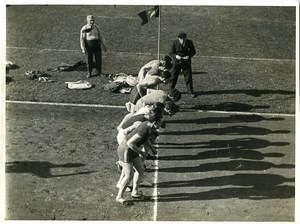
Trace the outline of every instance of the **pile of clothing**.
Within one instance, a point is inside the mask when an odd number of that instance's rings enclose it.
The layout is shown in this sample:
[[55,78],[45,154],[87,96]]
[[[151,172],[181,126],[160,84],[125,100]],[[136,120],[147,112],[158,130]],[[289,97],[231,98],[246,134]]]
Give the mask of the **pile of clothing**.
[[89,89],[93,87],[93,86],[90,82],[83,80],[78,80],[80,81],[72,82],[65,82],[66,87],[70,89]]
[[32,80],[36,80],[35,79],[39,81],[40,82],[54,82],[54,80],[48,79],[52,76],[48,74],[43,71],[35,70],[29,70],[25,72],[25,74],[28,78],[28,79]]
[[132,89],[136,84],[137,86],[138,81],[137,77],[123,73],[120,73],[116,74],[111,74],[108,76],[110,80],[109,81],[107,84],[103,85],[104,90],[116,93],[130,93]]
[[58,71],[62,72],[73,71],[85,71],[87,70],[87,66],[86,62],[85,62],[81,60],[82,61],[79,61],[72,65],[68,64],[67,64],[63,62],[56,68],[52,69],[52,68],[46,70],[49,71]]

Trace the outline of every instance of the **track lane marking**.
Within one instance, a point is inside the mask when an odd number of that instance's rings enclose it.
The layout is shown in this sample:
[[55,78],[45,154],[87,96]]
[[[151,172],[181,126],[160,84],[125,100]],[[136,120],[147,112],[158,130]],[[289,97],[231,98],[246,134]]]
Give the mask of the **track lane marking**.
[[62,106],[67,106],[84,107],[89,107],[106,108],[113,108],[124,109],[127,107],[123,106],[111,105],[91,104],[79,104],[67,103],[63,103],[45,102],[41,102],[23,101],[6,101],[6,103],[24,104],[42,105]]
[[[158,162],[159,156],[159,152],[157,149],[157,159],[155,161],[155,165],[154,180],[154,184],[153,195],[154,199],[153,214],[153,221],[157,221],[158,207],[158,189],[157,185],[158,181]],[[158,144],[154,144],[155,147],[158,148]]]
[[[253,58],[241,57],[223,56],[204,56],[206,55],[199,56],[195,55],[194,58],[204,58],[221,59],[240,60],[244,60],[263,61],[290,61],[294,62],[296,60],[294,59],[289,59],[271,58]],[[82,53],[78,50],[64,49],[54,49],[48,48],[44,49],[38,48],[17,47],[5,47],[8,49],[27,50],[45,51],[49,51],[68,52],[73,52]],[[111,51],[106,53],[119,54],[124,54],[151,55],[151,53],[135,52],[117,52]]]
[[[112,105],[92,104],[84,104],[64,103],[44,102],[20,101],[11,101],[7,100],[4,102],[8,103],[23,104],[43,105],[63,106],[67,106],[86,107],[107,108],[111,108],[126,109],[126,107],[124,106]],[[232,114],[251,115],[256,115],[275,116],[294,117],[295,117],[295,114],[290,114],[272,113],[268,113],[248,112],[228,111],[207,110],[197,110],[198,112],[222,114]]]

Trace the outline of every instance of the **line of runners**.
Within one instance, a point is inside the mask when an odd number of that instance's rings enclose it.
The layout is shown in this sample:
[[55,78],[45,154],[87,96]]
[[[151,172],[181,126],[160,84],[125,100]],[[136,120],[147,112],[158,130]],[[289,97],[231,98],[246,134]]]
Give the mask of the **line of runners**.
[[[133,199],[144,199],[149,198],[142,193],[139,189],[140,184],[143,180],[145,169],[144,161],[150,156],[150,151],[153,155],[157,155],[157,150],[153,145],[159,134],[159,129],[166,127],[162,117],[165,115],[172,115],[179,111],[179,107],[174,103],[181,99],[181,94],[177,89],[173,89],[168,92],[158,89],[159,84],[168,83],[170,76],[170,70],[172,67],[171,59],[168,55],[161,60],[154,60],[149,62],[140,69],[136,86],[132,90],[128,101],[125,105],[129,113],[123,119],[117,128],[118,132],[117,138],[118,144],[117,152],[119,160],[116,163],[120,172],[120,176],[116,185],[118,190],[116,201],[124,205],[133,205],[132,200],[125,199],[124,195],[126,191],[130,191]],[[132,187],[129,186],[132,180]]]

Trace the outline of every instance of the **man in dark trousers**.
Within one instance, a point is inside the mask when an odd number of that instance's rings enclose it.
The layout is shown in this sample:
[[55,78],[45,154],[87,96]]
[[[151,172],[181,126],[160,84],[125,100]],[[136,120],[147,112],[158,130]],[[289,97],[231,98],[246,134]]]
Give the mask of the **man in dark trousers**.
[[174,89],[176,86],[179,74],[180,74],[181,70],[183,71],[185,82],[187,89],[188,92],[193,98],[197,96],[194,92],[193,89],[192,70],[191,63],[191,59],[196,53],[196,51],[192,40],[187,39],[187,34],[185,33],[179,33],[178,38],[174,40],[171,48],[170,55],[172,58],[173,63],[173,67],[171,72],[171,76],[170,89]]
[[107,49],[104,42],[104,37],[100,34],[100,30],[99,28],[95,23],[94,16],[92,15],[88,15],[87,18],[87,24],[83,26],[80,32],[80,44],[82,51],[82,53],[86,54],[87,58],[87,67],[88,73],[86,77],[87,78],[91,78],[94,65],[93,59],[95,58],[96,63],[95,64],[97,71],[97,75],[103,75],[102,72],[102,46],[105,53],[106,51],[107,53]]

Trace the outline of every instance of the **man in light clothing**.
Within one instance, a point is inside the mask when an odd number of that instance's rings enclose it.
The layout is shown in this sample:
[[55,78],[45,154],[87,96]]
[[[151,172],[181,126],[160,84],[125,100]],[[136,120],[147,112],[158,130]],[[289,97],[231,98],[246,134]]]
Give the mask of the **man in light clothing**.
[[105,47],[104,39],[102,35],[100,35],[100,31],[94,20],[94,16],[88,14],[87,19],[87,24],[83,26],[80,32],[80,45],[83,53],[87,56],[87,67],[88,73],[86,77],[89,78],[92,76],[92,72],[94,63],[94,57],[95,59],[95,66],[97,70],[97,75],[101,75],[102,73],[102,55],[101,48],[102,46],[105,53],[107,50],[106,45]]

